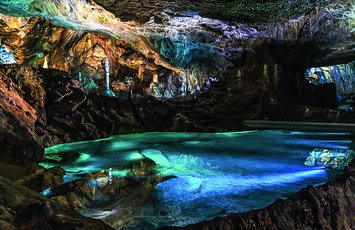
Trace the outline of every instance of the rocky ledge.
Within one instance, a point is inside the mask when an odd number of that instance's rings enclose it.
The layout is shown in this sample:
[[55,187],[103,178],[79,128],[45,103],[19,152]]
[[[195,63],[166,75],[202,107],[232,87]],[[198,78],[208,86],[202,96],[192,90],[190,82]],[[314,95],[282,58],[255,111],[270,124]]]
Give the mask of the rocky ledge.
[[5,178],[0,176],[0,229],[12,230],[13,229],[113,229],[102,222],[102,221],[84,217],[78,213],[67,207],[60,205],[42,196],[38,193],[26,187],[17,184]]

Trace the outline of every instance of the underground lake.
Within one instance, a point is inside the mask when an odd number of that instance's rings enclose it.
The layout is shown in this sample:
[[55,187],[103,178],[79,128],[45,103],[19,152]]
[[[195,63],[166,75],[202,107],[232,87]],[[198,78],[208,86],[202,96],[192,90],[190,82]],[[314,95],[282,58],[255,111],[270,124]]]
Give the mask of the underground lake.
[[66,170],[65,184],[45,190],[43,194],[69,203],[83,215],[100,219],[117,229],[153,229],[165,226],[182,226],[231,214],[245,212],[266,207],[279,199],[286,199],[301,189],[309,185],[318,186],[331,180],[343,171],[339,169],[333,169],[316,165],[310,166],[305,165],[306,159],[317,149],[346,153],[350,156],[354,155],[354,137],[348,133],[304,132],[296,132],[276,130],[261,130],[223,133],[149,133],[121,135],[99,140],[56,145],[45,149],[45,160],[41,164],[46,168],[59,166]]
[[343,230],[355,229],[355,0],[132,0],[0,0],[0,230],[109,230],[116,229],[205,230],[316,229]]

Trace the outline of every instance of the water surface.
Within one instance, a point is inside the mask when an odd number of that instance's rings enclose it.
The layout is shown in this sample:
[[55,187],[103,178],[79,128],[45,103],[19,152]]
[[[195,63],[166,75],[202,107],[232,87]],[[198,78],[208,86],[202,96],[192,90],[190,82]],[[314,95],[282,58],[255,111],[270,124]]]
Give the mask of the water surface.
[[[156,174],[167,176],[173,175],[177,177],[161,183],[156,186],[149,201],[140,206],[132,206],[121,200],[103,207],[87,209],[80,211],[85,215],[100,218],[117,228],[153,228],[170,225],[181,226],[233,213],[244,212],[264,207],[272,203],[278,198],[284,199],[307,185],[320,185],[330,180],[340,172],[318,167],[304,166],[305,159],[314,148],[335,149],[355,149],[350,135],[342,133],[295,132],[277,131],[249,131],[245,132],[221,133],[210,134],[206,133],[150,133],[116,136],[106,139],[88,142],[82,142],[59,145],[46,149],[46,156],[59,157],[66,151],[76,151],[80,153],[80,158],[59,165],[70,172],[65,179],[70,180],[76,177],[76,172],[97,171],[112,168],[114,176],[125,176],[127,173],[126,164],[148,157],[156,163]],[[53,164],[44,163],[47,168]]]

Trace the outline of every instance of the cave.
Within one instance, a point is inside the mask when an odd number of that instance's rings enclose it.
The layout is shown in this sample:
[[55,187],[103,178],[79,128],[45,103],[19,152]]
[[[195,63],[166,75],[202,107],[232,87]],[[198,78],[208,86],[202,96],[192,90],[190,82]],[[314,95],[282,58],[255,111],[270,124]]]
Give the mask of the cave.
[[213,0],[200,1],[76,0],[0,0],[0,229],[279,229],[352,229],[355,225],[354,173],[355,137],[355,6],[352,0],[305,0],[239,1]]
[[355,75],[353,70],[355,69],[354,65],[355,61],[350,63],[324,67],[313,67],[306,70],[305,75],[306,79],[313,85],[313,89],[310,91],[315,95],[312,99],[312,96],[308,96],[311,100],[310,104],[326,107],[352,111],[354,103],[354,92],[353,79]]

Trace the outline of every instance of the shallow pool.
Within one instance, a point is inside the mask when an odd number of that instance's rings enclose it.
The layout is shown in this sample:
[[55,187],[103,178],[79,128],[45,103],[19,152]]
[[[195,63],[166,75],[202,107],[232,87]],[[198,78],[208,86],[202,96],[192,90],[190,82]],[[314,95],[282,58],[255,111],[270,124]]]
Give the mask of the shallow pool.
[[340,172],[319,167],[304,166],[305,159],[314,148],[335,149],[354,149],[351,135],[344,133],[292,132],[280,131],[247,131],[242,132],[207,134],[209,133],[148,133],[117,136],[106,139],[88,142],[82,142],[59,145],[46,149],[46,156],[52,159],[59,159],[64,157],[63,152],[74,151],[79,152],[80,156],[71,161],[67,160],[63,163],[42,163],[46,167],[58,165],[69,171],[66,181],[75,179],[78,173],[92,172],[112,168],[113,175],[118,177],[127,175],[126,164],[146,157],[154,161],[157,165],[155,169],[156,174],[164,176],[177,176],[155,186],[153,193],[148,202],[141,205],[132,206],[118,199],[116,203],[111,203],[99,208],[89,208],[80,211],[85,215],[100,218],[117,228],[155,228],[163,226],[181,226],[233,213],[244,212],[264,207],[272,203],[279,198],[286,198],[307,185],[320,185],[330,180]]

